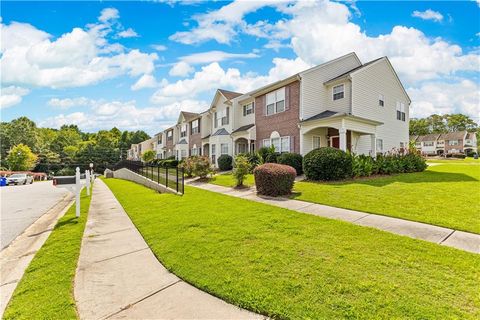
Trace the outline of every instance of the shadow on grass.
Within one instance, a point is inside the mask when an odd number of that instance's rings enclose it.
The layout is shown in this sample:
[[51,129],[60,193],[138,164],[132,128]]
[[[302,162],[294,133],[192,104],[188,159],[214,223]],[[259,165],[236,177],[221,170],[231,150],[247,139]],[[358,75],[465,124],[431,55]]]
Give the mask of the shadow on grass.
[[71,217],[71,218],[61,221],[60,221],[55,225],[54,229],[59,229],[65,226],[69,225],[78,224],[78,218],[76,217]]
[[331,182],[302,181],[302,183],[321,184],[329,185],[334,188],[339,187],[337,188],[350,185],[366,185],[378,187],[382,187],[396,182],[405,183],[421,183],[432,182],[436,183],[447,182],[474,182],[479,180],[466,174],[460,173],[441,172],[433,171],[425,171],[423,172],[398,174],[389,176],[380,176],[365,178],[359,178],[351,180]]

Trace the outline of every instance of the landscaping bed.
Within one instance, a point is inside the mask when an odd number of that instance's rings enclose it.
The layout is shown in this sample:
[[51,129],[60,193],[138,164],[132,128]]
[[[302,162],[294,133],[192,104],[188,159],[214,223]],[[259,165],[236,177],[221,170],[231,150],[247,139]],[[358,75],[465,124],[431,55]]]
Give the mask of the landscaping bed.
[[105,183],[109,186],[157,257],[167,268],[186,281],[233,304],[275,318],[288,319],[311,318],[480,318],[480,299],[478,295],[480,272],[480,256],[470,253],[335,220],[327,219],[211,192],[187,186],[185,195],[179,196],[158,193],[131,182],[108,178]]
[[81,194],[81,214],[79,218],[75,218],[75,204],[71,206],[63,217],[59,219],[48,239],[32,260],[15,290],[3,316],[4,319],[76,319],[77,315],[73,293],[74,279],[84,230],[90,203],[90,197],[86,195],[86,191],[84,188]]

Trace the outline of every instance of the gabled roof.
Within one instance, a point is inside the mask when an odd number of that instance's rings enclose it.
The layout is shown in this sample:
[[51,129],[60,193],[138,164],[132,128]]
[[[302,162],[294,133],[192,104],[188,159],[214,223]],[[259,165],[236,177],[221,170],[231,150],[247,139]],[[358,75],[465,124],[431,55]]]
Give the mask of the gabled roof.
[[221,128],[211,135],[211,136],[224,135],[229,135],[228,131],[226,129],[222,128]]
[[250,125],[245,125],[240,127],[232,132],[232,133],[243,132],[241,131],[246,131],[254,126],[256,124],[248,124]]
[[341,118],[343,117],[370,124],[375,125],[380,125],[384,123],[378,121],[365,118],[356,116],[349,113],[342,112],[342,113],[327,110],[304,120],[300,122],[303,123],[311,121],[335,118]]
[[308,121],[322,119],[326,118],[331,117],[338,114],[338,113],[333,111],[327,110],[308,118],[303,121]]
[[239,96],[244,95],[241,93],[235,92],[223,89],[218,89],[219,92],[228,100],[230,100]]
[[464,139],[467,133],[467,131],[459,131],[455,132],[451,132],[447,133],[441,135],[441,139],[446,140],[455,140]]
[[426,134],[428,135],[424,135],[418,136],[417,142],[431,141],[437,141],[437,139],[442,135],[440,134]]
[[418,139],[418,135],[410,135],[409,137],[409,141],[414,141],[414,142]]
[[188,122],[195,119],[196,118],[200,116],[200,114],[196,113],[189,112],[183,111],[181,111],[179,115],[177,123],[181,123],[181,119],[182,117],[184,118],[186,122]]
[[381,57],[376,59],[375,59],[364,64],[354,68],[344,73],[325,82],[323,83],[326,84],[327,84],[346,77],[352,73],[359,70],[364,68],[386,57]]
[[185,139],[181,139],[178,143],[179,144],[187,144],[187,141]]

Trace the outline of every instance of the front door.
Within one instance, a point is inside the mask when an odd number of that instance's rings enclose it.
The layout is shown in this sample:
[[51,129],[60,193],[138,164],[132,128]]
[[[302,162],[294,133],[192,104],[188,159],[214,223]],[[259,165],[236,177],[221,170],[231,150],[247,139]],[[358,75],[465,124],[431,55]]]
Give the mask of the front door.
[[329,142],[329,146],[335,148],[339,149],[339,136],[332,136],[334,137],[330,137]]

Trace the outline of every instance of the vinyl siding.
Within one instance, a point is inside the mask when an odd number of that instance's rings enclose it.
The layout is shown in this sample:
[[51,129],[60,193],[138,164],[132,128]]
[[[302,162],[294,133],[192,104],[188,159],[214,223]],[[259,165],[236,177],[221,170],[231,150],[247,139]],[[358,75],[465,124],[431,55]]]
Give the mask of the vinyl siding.
[[236,101],[234,104],[235,115],[234,116],[234,130],[240,127],[245,125],[254,124],[255,122],[255,113],[250,114],[246,116],[243,115],[243,106],[249,103],[254,101],[253,97],[252,99],[248,99],[241,102],[240,103]]
[[347,96],[340,102],[333,105],[329,102],[332,102],[332,98],[331,89],[323,84],[325,82],[338,76],[361,65],[355,57],[350,55],[345,57],[342,59],[328,64],[319,68],[300,74],[302,79],[301,88],[301,100],[300,119],[306,119],[333,107],[337,107],[343,110],[347,109],[344,103],[349,103]]
[[[408,99],[385,58],[371,65],[351,74],[352,87],[352,114],[357,116],[382,122],[384,124],[377,126],[376,134],[378,138],[383,140],[383,151],[389,151],[394,148],[399,148],[401,142],[408,145],[409,137],[409,108]],[[363,152],[370,149],[371,141],[369,136],[361,136],[357,147]],[[405,104],[405,121],[396,120],[396,102],[398,101]],[[379,94],[384,95],[384,107],[379,106],[378,99]]]

